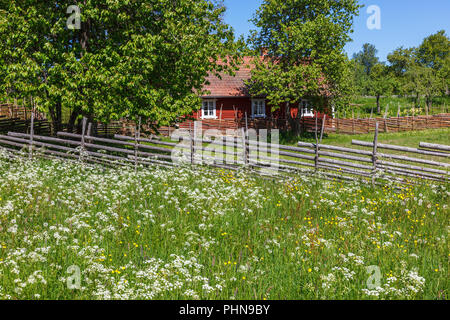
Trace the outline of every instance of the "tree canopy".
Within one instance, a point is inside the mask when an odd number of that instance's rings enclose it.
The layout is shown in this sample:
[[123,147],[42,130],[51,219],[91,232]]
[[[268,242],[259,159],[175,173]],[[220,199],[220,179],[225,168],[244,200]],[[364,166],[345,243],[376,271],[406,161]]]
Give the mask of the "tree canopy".
[[355,0],[330,1],[326,0],[264,0],[252,21],[259,30],[253,31],[250,40],[252,48],[259,51],[263,50],[266,54],[266,59],[258,63],[252,74],[252,79],[249,84],[251,93],[256,96],[266,96],[273,108],[277,108],[283,103],[295,103],[306,97],[312,100],[322,100],[325,95],[336,99],[344,96],[348,87],[347,77],[349,73],[349,61],[343,50],[345,45],[350,39],[349,35],[352,30],[353,19],[360,7]]
[[377,57],[377,53],[378,51],[374,45],[368,43],[364,43],[362,51],[359,52],[353,55],[353,59],[360,65],[363,66],[365,75],[370,75],[372,69],[378,62],[379,64],[379,58]]
[[376,96],[377,108],[377,113],[381,113],[380,98],[382,95],[386,95],[391,94],[393,86],[393,81],[389,73],[389,69],[385,65],[381,63],[377,63],[371,67],[367,89],[369,94]]
[[435,72],[436,77],[442,79],[442,84],[446,86],[447,92],[450,81],[450,40],[443,29],[434,34],[424,39],[424,40],[417,50],[416,57],[417,55],[417,61],[419,65],[433,69]]
[[209,72],[231,71],[232,64],[217,63],[220,59],[233,53],[234,39],[232,29],[223,22],[224,7],[220,3],[201,0],[137,0],[133,1],[103,0],[77,1],[81,14],[80,29],[69,29],[66,23],[70,16],[67,12],[69,1],[32,1],[0,0],[0,88],[10,97],[33,97],[40,107],[49,112],[56,127],[60,128],[62,110],[71,110],[71,124],[80,114],[106,121],[117,118],[142,116],[163,125],[170,123],[178,116],[190,114],[199,107],[199,93]]

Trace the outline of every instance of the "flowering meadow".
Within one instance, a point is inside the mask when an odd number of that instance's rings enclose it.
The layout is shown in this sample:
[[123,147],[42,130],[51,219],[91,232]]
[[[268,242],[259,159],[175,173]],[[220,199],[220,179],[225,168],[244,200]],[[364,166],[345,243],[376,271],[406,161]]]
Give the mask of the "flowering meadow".
[[[0,299],[372,299],[449,299],[449,185],[421,185],[400,189],[394,186],[374,187],[370,185],[326,180],[311,176],[292,175],[282,179],[267,179],[245,173],[206,168],[139,168],[136,173],[134,168],[90,166],[68,161],[48,160],[8,160],[6,153],[0,151]],[[79,287],[72,285],[79,269]]]

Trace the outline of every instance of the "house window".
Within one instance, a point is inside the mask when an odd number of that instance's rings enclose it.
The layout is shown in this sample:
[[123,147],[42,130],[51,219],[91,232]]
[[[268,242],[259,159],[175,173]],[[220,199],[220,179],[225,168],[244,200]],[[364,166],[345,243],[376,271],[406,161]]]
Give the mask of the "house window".
[[306,100],[302,100],[299,105],[300,109],[301,116],[304,117],[314,117],[314,109],[310,106],[308,101]]
[[216,118],[216,101],[214,100],[204,100],[202,104],[202,117],[203,119],[212,118]]
[[253,99],[252,102],[252,117],[265,117],[266,115],[266,109],[265,100],[261,99]]

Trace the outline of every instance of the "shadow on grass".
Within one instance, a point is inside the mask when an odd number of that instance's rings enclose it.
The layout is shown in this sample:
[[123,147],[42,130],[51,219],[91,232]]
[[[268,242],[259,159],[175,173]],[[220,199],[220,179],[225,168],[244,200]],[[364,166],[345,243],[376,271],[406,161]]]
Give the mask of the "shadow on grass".
[[[311,142],[315,142],[315,133],[313,132],[303,132],[299,134],[297,134],[291,131],[286,131],[288,132],[280,132],[280,144],[283,145],[296,145],[298,141]],[[324,139],[328,137],[328,134],[324,133],[323,136]],[[318,133],[319,138],[320,140],[320,133]]]

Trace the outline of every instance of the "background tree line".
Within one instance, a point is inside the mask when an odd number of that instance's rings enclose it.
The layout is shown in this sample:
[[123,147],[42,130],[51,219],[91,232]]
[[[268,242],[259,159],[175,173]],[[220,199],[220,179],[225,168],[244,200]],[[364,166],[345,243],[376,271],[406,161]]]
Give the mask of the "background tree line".
[[415,106],[419,106],[421,98],[425,97],[425,110],[427,114],[431,110],[433,98],[437,96],[449,96],[450,70],[450,39],[443,30],[425,38],[418,47],[408,48],[401,47],[396,49],[387,56],[387,63],[378,60],[376,47],[368,43],[364,44],[362,50],[354,55],[351,60],[352,70],[353,94],[361,96],[369,95],[376,97],[377,107],[377,113],[381,113],[380,96],[397,95],[404,96],[411,95],[415,97]]

